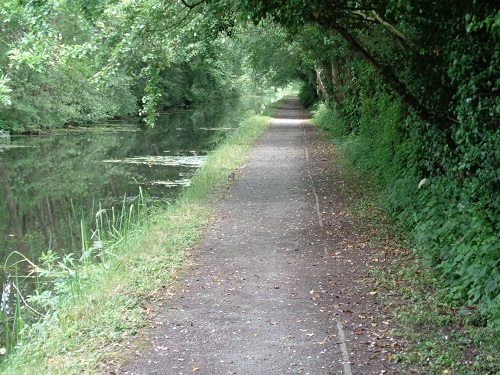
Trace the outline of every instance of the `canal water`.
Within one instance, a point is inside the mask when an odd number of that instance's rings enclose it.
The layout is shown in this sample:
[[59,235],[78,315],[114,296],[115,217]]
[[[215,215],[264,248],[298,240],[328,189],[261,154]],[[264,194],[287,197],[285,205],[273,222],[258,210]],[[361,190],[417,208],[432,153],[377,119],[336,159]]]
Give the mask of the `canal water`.
[[137,121],[119,121],[79,128],[74,128],[52,134],[35,136],[3,137],[0,141],[0,255],[2,298],[0,309],[7,313],[12,293],[13,263],[23,257],[36,263],[42,253],[50,250],[58,254],[78,254],[82,248],[81,220],[90,223],[85,230],[90,232],[97,213],[133,201],[140,193],[150,201],[174,201],[181,188],[187,186],[195,172],[204,162],[208,154],[234,130],[242,116],[250,110],[257,112],[276,99],[272,97],[258,97],[214,106],[169,112],[162,115],[154,128],[142,128]]

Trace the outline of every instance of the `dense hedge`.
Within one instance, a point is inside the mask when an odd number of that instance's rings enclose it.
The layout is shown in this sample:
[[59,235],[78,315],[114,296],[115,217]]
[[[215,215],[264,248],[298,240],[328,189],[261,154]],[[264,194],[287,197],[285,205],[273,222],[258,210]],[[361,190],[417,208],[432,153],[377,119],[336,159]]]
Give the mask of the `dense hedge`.
[[[444,145],[438,143],[443,138],[437,130],[433,137],[428,133],[432,126],[419,118],[406,109],[398,97],[382,89],[371,95],[360,95],[358,101],[352,101],[340,111],[325,104],[320,105],[315,116],[317,122],[328,131],[341,146],[346,156],[359,168],[373,177],[381,187],[386,211],[412,233],[417,251],[426,258],[449,287],[450,300],[477,306],[490,326],[500,330],[500,282],[499,269],[500,247],[498,239],[499,228],[498,181],[498,133],[482,135],[481,168],[472,176],[465,178],[453,168],[446,171],[429,169],[430,162]],[[459,165],[464,156],[457,153],[448,153],[446,163]],[[358,84],[363,86],[363,80],[359,77]]]

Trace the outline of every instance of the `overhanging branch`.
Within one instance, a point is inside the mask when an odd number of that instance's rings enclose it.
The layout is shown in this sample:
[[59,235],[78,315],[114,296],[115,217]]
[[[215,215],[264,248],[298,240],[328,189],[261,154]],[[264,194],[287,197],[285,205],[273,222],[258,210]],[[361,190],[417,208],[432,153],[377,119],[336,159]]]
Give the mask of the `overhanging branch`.
[[409,44],[404,35],[393,25],[386,21],[374,10],[371,11],[373,18],[371,18],[362,11],[357,10],[353,12],[363,18],[363,19],[380,24],[381,25],[394,36],[395,36],[398,42],[405,48],[409,48]]
[[185,0],[181,0],[181,1],[187,8],[192,9],[200,5],[205,2],[207,1],[205,0],[200,0],[192,4],[190,4]]
[[336,31],[365,61],[377,71],[387,84],[393,88],[398,93],[405,103],[419,112],[421,118],[430,122],[435,122],[437,116],[422,105],[414,95],[410,91],[406,85],[398,79],[390,69],[381,65],[358,41],[354,36],[349,33],[346,29],[337,23],[332,23],[329,28],[333,31]]

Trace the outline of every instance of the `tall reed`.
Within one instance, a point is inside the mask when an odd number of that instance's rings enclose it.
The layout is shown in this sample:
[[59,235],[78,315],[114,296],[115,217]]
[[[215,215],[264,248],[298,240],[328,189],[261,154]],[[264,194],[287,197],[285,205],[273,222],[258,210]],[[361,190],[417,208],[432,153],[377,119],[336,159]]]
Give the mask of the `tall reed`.
[[8,293],[2,293],[2,299],[6,297],[10,297],[11,291],[13,288],[14,300],[11,307],[8,301],[2,301],[0,309],[0,321],[4,329],[4,347],[0,348],[0,354],[5,354],[5,352],[11,351],[17,344],[20,340],[23,327],[23,320],[21,312],[22,310],[22,306],[21,302],[22,298],[19,287],[19,277],[17,265],[16,264],[13,280],[4,285],[4,289],[7,289]]
[[80,245],[77,249],[77,240],[72,237],[72,252],[61,251],[61,255],[53,250],[50,242],[46,251],[35,261],[18,252],[11,253],[5,262],[4,270],[14,269],[14,275],[8,275],[6,285],[3,286],[2,303],[0,307],[0,322],[4,331],[0,348],[0,353],[12,351],[22,338],[23,325],[36,322],[39,318],[56,310],[57,305],[70,301],[77,303],[89,280],[91,273],[89,269],[96,265],[106,266],[107,258],[112,255],[113,248],[144,219],[147,206],[147,197],[140,188],[138,195],[131,199],[126,196],[122,199],[119,208],[104,209],[100,202],[98,206],[93,203],[90,218],[83,210],[79,213],[72,201],[69,217],[69,227],[71,232],[78,227]]

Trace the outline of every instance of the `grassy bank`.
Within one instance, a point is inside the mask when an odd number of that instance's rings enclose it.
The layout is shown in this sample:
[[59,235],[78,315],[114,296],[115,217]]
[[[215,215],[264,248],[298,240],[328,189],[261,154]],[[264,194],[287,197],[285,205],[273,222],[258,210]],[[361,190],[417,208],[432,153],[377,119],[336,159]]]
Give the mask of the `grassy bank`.
[[176,272],[186,264],[188,251],[198,243],[215,212],[215,203],[227,190],[229,173],[236,172],[244,162],[252,148],[264,133],[271,119],[275,106],[267,109],[264,115],[250,117],[243,121],[237,130],[214,152],[210,155],[207,162],[197,173],[190,186],[172,206],[153,209],[138,227],[131,229],[125,237],[109,249],[106,261],[86,263],[78,272],[81,276],[78,294],[59,298],[48,312],[35,324],[30,325],[20,336],[20,343],[14,351],[6,355],[2,364],[1,374],[63,374],[100,373],[99,365],[106,361],[106,355],[120,346],[122,341],[135,334],[147,321],[149,310],[175,280]]
[[[499,333],[490,327],[478,307],[450,297],[450,287],[419,251],[411,233],[387,214],[387,190],[384,190],[384,175],[374,173],[359,163],[359,155],[364,153],[366,144],[352,136],[348,137],[335,126],[335,114],[323,114],[314,118],[315,123],[326,130],[339,151],[339,157],[334,160],[342,169],[347,193],[351,195],[354,204],[350,206],[352,216],[360,231],[373,233],[371,240],[373,246],[383,249],[386,254],[385,262],[375,262],[370,265],[372,281],[377,287],[380,302],[391,314],[393,323],[398,327],[391,334],[401,346],[399,352],[389,359],[400,363],[406,374],[428,374],[483,375],[500,373],[500,340]],[[381,156],[372,153],[368,162],[374,164],[374,159]]]

